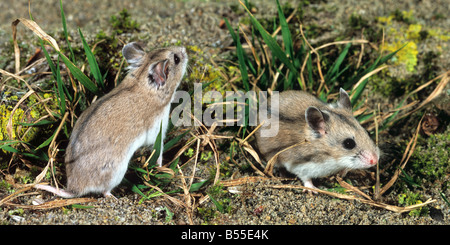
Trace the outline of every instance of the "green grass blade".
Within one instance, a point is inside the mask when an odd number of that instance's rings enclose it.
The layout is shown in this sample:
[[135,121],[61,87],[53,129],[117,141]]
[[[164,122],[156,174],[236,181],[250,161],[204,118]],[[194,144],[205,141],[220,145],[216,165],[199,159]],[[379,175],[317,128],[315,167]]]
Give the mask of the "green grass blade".
[[220,213],[224,213],[224,209],[223,205],[222,205],[216,200],[208,193],[207,193],[211,200],[214,204]]
[[56,69],[54,64],[50,57],[50,56],[45,48],[43,40],[39,38],[40,43],[41,47],[42,50],[46,58],[48,64],[50,68],[54,78],[56,81]]
[[[377,58],[377,60],[368,68],[364,71],[360,73],[358,71],[358,76],[355,77],[352,82],[354,83],[356,82],[362,77],[375,69],[385,63],[407,45],[406,43],[405,45],[401,47],[397,50],[386,55],[382,57]],[[352,91],[353,96],[352,100],[352,104],[353,104],[358,100],[362,93],[367,83],[369,78],[367,78],[356,88]]]
[[62,0],[60,0],[60,9],[62,22],[64,35],[68,46],[68,48],[70,52],[70,57],[73,63],[74,61],[75,63],[75,56],[70,43],[69,41],[67,28],[65,15],[64,12],[62,2]]
[[[45,48],[43,41],[40,38],[41,47],[42,51],[43,51],[46,58],[47,62],[49,65],[53,75],[54,79],[58,82],[58,73],[56,70],[56,68],[51,59],[50,56]],[[64,90],[65,94],[70,101],[72,101],[72,97],[67,89],[67,87],[61,82],[63,90]],[[58,61],[58,67],[59,65],[59,59]],[[58,85],[58,89],[59,87],[59,83],[57,83]],[[64,114],[63,112],[62,115]],[[59,75],[60,77],[60,74]]]
[[352,105],[356,103],[359,99],[361,95],[365,88],[365,87],[369,80],[369,78],[367,78],[361,82],[358,87],[357,87],[351,91],[352,96],[351,103]]
[[64,91],[68,100],[71,101],[73,101],[73,98],[69,91],[67,86],[63,86]]
[[[390,125],[390,123],[394,121],[394,120],[397,116],[401,110],[395,110],[395,112],[389,117],[385,120],[380,128],[380,130],[382,130],[387,129]],[[398,109],[402,107],[408,97],[408,96],[404,98],[395,109]]]
[[332,79],[338,77],[335,75],[339,73],[339,71],[340,67],[343,62],[345,58],[348,53],[350,46],[351,48],[351,43],[348,43],[343,50],[330,69],[327,73],[324,79],[328,85]]
[[34,127],[47,125],[56,123],[54,122],[56,121],[43,120],[41,121],[40,121],[36,123],[28,123],[18,122],[19,125],[25,126],[29,126]]
[[[295,59],[294,55],[292,38],[290,30],[284,14],[281,8],[279,1],[277,0],[277,2],[276,0],[277,6],[280,24],[281,28],[282,36],[285,48],[285,53],[289,56],[292,61],[294,66],[299,67],[296,65],[301,64]],[[294,82],[297,76],[295,72],[290,72],[287,77],[288,78],[284,80],[284,90],[293,89]],[[294,69],[297,70],[299,69]]]
[[450,208],[450,203],[446,196],[445,195],[445,194],[440,191],[439,190],[440,195],[442,198],[446,203]]
[[79,29],[79,33],[81,38],[85,53],[88,60],[89,65],[90,69],[91,72],[94,77],[94,78],[101,87],[104,88],[103,77],[101,73],[97,62],[95,57],[85,39],[81,31],[81,29]]
[[193,183],[190,188],[189,191],[190,192],[194,192],[198,191],[201,187],[205,186],[205,184],[209,183],[209,180],[205,180],[197,183]]
[[73,204],[72,203],[71,208],[82,209],[88,209],[95,208],[94,206],[84,205],[77,204]]
[[[0,141],[1,145],[0,143],[0,149],[4,149],[5,150],[10,151],[10,145],[16,144],[21,142],[23,141],[13,140],[6,140],[4,141]],[[15,150],[14,147],[13,149]]]
[[152,157],[149,161],[148,166],[153,167],[151,166],[155,166],[160,155],[162,143],[162,120],[160,124],[160,129],[154,144],[153,146],[153,150],[155,150],[155,152]]
[[236,50],[239,64],[239,68],[241,73],[242,80],[244,87],[245,91],[249,91],[249,87],[248,74],[246,62],[245,57],[244,58],[245,53],[241,44],[240,41],[238,34],[234,32],[234,31],[227,19],[224,19],[227,27],[234,41],[236,46]]
[[293,59],[294,55],[293,50],[293,44],[291,35],[285,16],[281,8],[279,1],[277,0],[276,2],[278,11],[281,29],[283,39],[286,53]]
[[308,83],[306,85],[308,89],[312,89],[312,87],[314,83],[313,77],[313,73],[312,56],[310,55],[309,54],[308,59],[306,65],[306,69],[308,73]]
[[57,86],[58,94],[57,92],[59,105],[60,109],[60,113],[62,117],[65,113],[66,109],[65,97],[64,88],[63,90],[64,85],[61,78],[60,68],[59,61],[59,56],[57,61],[56,68],[56,78]]
[[274,56],[276,57],[283,63],[293,72],[297,74],[298,72],[294,65],[283,50],[281,48],[276,41],[264,28],[258,21],[251,13],[245,5],[241,3],[245,9],[248,13],[250,17],[252,23],[256,28],[259,32],[268,46]]
[[55,80],[57,85],[58,93],[58,101],[60,108],[61,112],[59,114],[64,115],[66,109],[64,89],[65,87],[62,81],[60,71],[59,60],[59,56],[57,62],[55,67],[55,65],[51,59],[50,56],[44,46],[42,39],[40,39],[40,42],[41,48],[48,63],[52,73],[53,77]]
[[[147,197],[136,185],[131,183],[132,182],[126,181],[128,182],[132,185],[131,190],[136,193],[144,197]],[[125,182],[125,179],[124,180]]]
[[53,139],[55,135],[56,131],[52,134],[52,136],[50,137],[38,146],[35,150],[38,150],[49,145]]
[[409,44],[407,43],[401,47],[397,50],[389,54],[388,54],[380,59],[379,61],[379,65],[383,64],[390,59],[395,55],[402,49]]
[[[261,67],[261,70],[264,71],[263,75],[261,76],[259,81],[258,82],[261,89],[267,90],[270,86],[270,83],[273,81],[269,78],[271,77],[270,72],[271,71],[270,67],[269,62],[263,62],[265,63],[263,67]],[[262,50],[263,50],[264,44],[260,38],[255,38],[258,43],[259,49]],[[269,60],[268,54],[266,52],[262,52],[262,55],[261,60],[263,59],[267,61]],[[254,73],[256,77],[260,76],[255,73]]]
[[414,179],[402,168],[398,168],[400,169],[402,173],[403,174],[398,177],[401,179],[411,186],[416,187],[420,187],[420,185],[414,181]]
[[171,148],[183,138],[186,134],[190,132],[190,130],[187,130],[187,131],[177,136],[170,140],[165,144],[164,145],[164,152],[170,149]]
[[284,86],[284,90],[293,89],[294,82],[297,77],[295,74],[296,73],[290,72],[288,75],[287,79],[285,79]]
[[267,32],[257,20],[254,17],[251,19],[254,25],[255,25],[262,36],[265,42],[268,46],[274,56],[276,57],[283,63],[292,71],[290,72],[298,73],[297,69],[295,68],[293,64],[286,55],[286,54],[281,48],[273,37],[268,33]]
[[16,153],[16,154],[32,158],[39,160],[48,161],[48,156],[44,153],[41,151],[33,151],[33,153],[21,152],[10,145],[12,145],[18,143],[22,143],[27,144],[27,142],[19,141],[15,140],[17,141],[0,141],[0,150],[4,150],[9,152]]
[[368,113],[370,114],[361,115],[357,117],[357,119],[360,123],[361,122],[365,121],[371,118],[376,114],[373,113]]
[[59,51],[58,53],[62,60],[75,78],[92,93],[97,94],[99,93],[99,91],[95,84],[77,67],[63,54]]

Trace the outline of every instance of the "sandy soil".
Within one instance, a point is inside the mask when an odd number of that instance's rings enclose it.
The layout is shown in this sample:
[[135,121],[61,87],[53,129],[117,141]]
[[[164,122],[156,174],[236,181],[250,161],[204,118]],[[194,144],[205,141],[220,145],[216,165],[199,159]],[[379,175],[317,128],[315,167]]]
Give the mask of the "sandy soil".
[[[162,6],[161,1],[90,1],[75,0],[64,2],[64,9],[67,17],[69,29],[74,33],[79,26],[87,36],[94,35],[100,29],[108,29],[110,16],[116,14],[123,8],[127,8],[134,19],[141,23],[140,31],[132,34],[129,38],[136,38],[147,41],[150,47],[163,43],[180,41],[185,45],[195,45],[203,48],[211,54],[218,51],[221,47],[230,43],[230,38],[227,30],[219,28],[219,22],[225,16],[234,21],[238,21],[237,16],[230,10],[230,3],[238,4],[236,1],[191,1],[165,0]],[[275,189],[264,183],[246,185],[245,190],[246,195],[229,195],[230,203],[234,210],[229,214],[220,214],[207,222],[211,224],[362,224],[434,224],[439,225],[450,224],[449,218],[450,214],[449,208],[440,197],[438,190],[427,190],[425,197],[438,200],[431,205],[430,215],[423,217],[411,217],[407,213],[401,214],[375,207],[356,201],[343,200],[324,195],[308,195],[296,189]],[[189,224],[188,220],[183,209],[175,206],[162,197],[139,203],[140,197],[127,189],[119,189],[115,193],[119,200],[99,198],[94,202],[87,204],[94,207],[87,209],[76,208],[72,209],[62,208],[40,211],[25,210],[22,214],[11,212],[12,208],[1,207],[0,212],[0,224]],[[397,8],[403,10],[414,10],[415,15],[421,22],[442,28],[450,28],[448,17],[438,23],[433,21],[431,13],[442,12],[445,16],[449,11],[449,1],[421,1],[417,4],[410,1],[398,1],[394,4],[381,1],[349,1],[327,1],[312,5],[309,10],[318,9],[316,15],[306,13],[308,19],[322,25],[333,25],[333,32],[340,32],[352,12],[373,16],[387,15]],[[2,44],[11,40],[10,27],[11,21],[19,17],[28,17],[28,0],[0,1],[0,24],[0,40]],[[48,32],[61,30],[59,6],[54,0],[33,1],[32,10],[33,17]],[[254,1],[259,9],[268,11],[263,14],[275,13],[274,3],[267,1]],[[22,26],[19,31],[19,40],[33,38]],[[167,222],[168,214],[163,207],[169,207],[174,216]],[[206,221],[200,217],[194,217],[194,224],[202,224]],[[198,207],[213,207],[213,203],[208,201]],[[275,184],[301,184],[297,180]],[[23,200],[31,203],[32,198]],[[44,199],[49,199],[50,195],[45,195]]]

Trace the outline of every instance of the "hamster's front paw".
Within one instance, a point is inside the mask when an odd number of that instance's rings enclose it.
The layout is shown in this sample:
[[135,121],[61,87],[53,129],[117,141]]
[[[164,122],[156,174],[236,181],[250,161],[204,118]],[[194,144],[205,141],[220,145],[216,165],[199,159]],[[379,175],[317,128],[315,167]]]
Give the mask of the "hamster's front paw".
[[[313,185],[315,184],[313,184],[311,179],[306,180],[304,182],[304,186],[312,189],[319,189]],[[318,192],[316,191],[304,189],[303,192],[307,192],[311,194],[318,194]]]
[[157,162],[157,166],[162,167],[162,156],[160,156],[157,160],[156,164]]

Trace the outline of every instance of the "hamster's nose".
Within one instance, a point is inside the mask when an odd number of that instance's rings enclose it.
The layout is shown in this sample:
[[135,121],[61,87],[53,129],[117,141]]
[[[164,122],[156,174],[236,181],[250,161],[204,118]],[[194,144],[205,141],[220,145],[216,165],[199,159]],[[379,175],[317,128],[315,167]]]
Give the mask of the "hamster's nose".
[[370,151],[362,151],[361,156],[363,160],[364,163],[368,165],[372,166],[376,164],[377,164],[378,160],[378,154]]
[[370,165],[374,165],[377,164],[378,160],[378,155],[373,153],[369,156],[369,160],[368,158]]

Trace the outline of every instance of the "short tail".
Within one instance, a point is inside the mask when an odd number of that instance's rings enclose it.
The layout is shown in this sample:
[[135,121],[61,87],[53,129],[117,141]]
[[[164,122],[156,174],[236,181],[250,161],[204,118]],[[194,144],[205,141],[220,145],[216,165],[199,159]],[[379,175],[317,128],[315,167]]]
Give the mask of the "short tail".
[[58,189],[52,186],[48,185],[37,184],[33,186],[38,189],[47,191],[52,193],[63,198],[72,198],[76,197],[76,195],[68,191],[62,189]]

